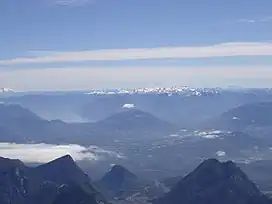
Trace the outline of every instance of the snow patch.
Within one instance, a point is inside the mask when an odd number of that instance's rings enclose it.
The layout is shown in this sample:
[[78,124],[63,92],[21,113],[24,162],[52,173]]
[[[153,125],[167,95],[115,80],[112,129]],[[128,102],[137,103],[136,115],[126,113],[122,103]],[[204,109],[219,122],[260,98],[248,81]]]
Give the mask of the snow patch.
[[205,137],[203,138],[210,139],[214,139],[220,137],[217,135],[206,135],[202,137]]
[[121,107],[124,109],[131,109],[136,107],[135,104],[125,104]]
[[185,86],[183,86],[179,87],[176,86],[172,87],[149,87],[130,89],[125,89],[121,88],[113,90],[106,89],[98,90],[92,90],[89,92],[84,94],[93,95],[108,95],[119,94],[123,95],[142,94],[165,94],[170,97],[174,95],[196,96],[217,95],[221,93],[222,89],[218,88],[192,88]]
[[219,134],[223,133],[222,131],[218,130],[211,130],[213,131],[209,131],[195,132],[197,131],[193,132],[198,134],[196,135],[204,138],[211,139],[218,138],[219,136]]
[[12,92],[16,92],[12,89],[8,88],[0,88],[0,93],[5,93]]
[[219,130],[215,130],[208,133],[211,134],[219,134],[223,132]]
[[222,157],[226,156],[226,152],[222,151],[217,151],[216,154],[218,157]]
[[171,134],[170,137],[179,137],[179,134]]

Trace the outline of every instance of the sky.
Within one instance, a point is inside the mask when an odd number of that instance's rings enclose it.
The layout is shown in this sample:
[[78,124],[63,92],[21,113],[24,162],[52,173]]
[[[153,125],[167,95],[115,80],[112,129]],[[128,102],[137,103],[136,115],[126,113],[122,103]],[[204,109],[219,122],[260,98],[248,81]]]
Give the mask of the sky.
[[226,1],[210,0],[202,1],[194,0],[49,0],[0,0],[0,86],[24,91],[49,90],[86,90],[104,88],[126,88],[160,86],[225,87],[231,85],[247,87],[272,87],[272,0],[251,1],[245,0],[230,0]]

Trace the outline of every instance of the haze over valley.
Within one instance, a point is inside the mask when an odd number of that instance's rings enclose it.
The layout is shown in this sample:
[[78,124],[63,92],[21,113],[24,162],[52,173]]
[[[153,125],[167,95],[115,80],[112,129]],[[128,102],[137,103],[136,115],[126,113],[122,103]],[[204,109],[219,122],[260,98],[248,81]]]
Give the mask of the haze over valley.
[[[272,103],[272,91],[268,89],[193,89],[186,87],[182,89],[154,89],[150,91],[133,92],[107,91],[48,93],[24,93],[10,92],[1,94],[0,114],[1,132],[0,154],[4,157],[14,159],[19,159],[30,166],[37,166],[68,154],[72,156],[77,163],[96,183],[105,174],[115,165],[130,169],[141,180],[140,184],[132,182],[136,192],[142,192],[143,185],[152,188],[149,193],[156,197],[163,194],[164,190],[154,190],[153,182],[158,182],[162,185],[172,178],[177,182],[180,178],[185,176],[206,159],[215,158],[221,161],[231,160],[247,173],[263,192],[267,193],[271,191],[271,180],[268,179],[272,165],[270,161],[272,157],[272,141],[270,137],[272,123],[270,119]],[[127,193],[121,196],[125,201],[131,193]],[[141,195],[134,199],[149,200]],[[61,117],[67,112],[66,119]],[[161,187],[165,190],[170,187]],[[103,192],[105,187],[101,187]]]

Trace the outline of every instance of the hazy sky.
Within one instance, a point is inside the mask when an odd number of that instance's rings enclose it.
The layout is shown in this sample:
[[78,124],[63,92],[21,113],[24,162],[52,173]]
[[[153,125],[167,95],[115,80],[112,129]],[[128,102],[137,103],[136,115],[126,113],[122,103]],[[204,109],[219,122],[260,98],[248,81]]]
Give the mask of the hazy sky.
[[0,87],[6,87],[21,90],[32,90],[81,89],[125,87],[162,86],[185,85],[203,87],[235,85],[253,87],[272,87],[272,4],[271,0],[250,1],[246,0],[230,0],[226,1],[210,0],[203,1],[195,0],[30,0],[0,0],[0,7]]

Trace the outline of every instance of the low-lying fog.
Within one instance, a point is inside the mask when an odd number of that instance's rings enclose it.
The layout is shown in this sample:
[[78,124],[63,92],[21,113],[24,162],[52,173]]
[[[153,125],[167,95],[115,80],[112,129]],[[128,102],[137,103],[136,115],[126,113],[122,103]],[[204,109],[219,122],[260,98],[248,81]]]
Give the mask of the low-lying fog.
[[45,163],[65,155],[68,154],[72,156],[74,160],[78,161],[83,160],[95,161],[102,160],[107,157],[112,157],[121,159],[125,157],[120,153],[103,149],[99,147],[95,146],[85,147],[75,144],[62,145],[44,144],[26,144],[4,143],[0,143],[0,153],[1,157],[4,157],[12,159],[18,159],[26,163]]

